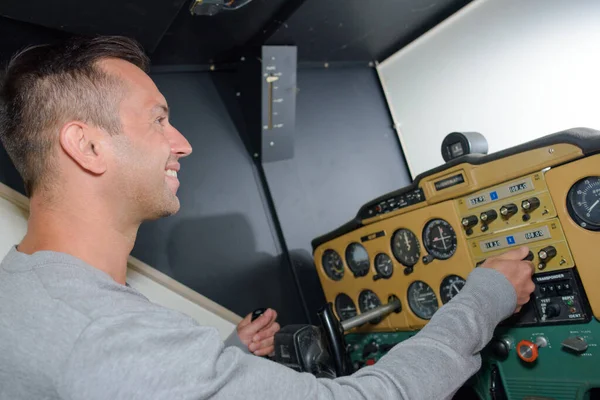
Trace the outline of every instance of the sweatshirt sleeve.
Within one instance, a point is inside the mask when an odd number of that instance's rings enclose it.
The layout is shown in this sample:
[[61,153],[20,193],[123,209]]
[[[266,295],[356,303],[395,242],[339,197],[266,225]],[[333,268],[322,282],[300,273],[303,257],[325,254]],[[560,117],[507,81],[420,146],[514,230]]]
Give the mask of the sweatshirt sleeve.
[[308,373],[299,373],[263,358],[245,354],[237,347],[225,347],[216,329],[202,326],[180,314],[166,310],[124,314],[99,319],[91,323],[81,334],[63,368],[57,390],[60,397],[66,399],[216,399],[272,399],[301,400],[366,399],[437,400],[451,397],[462,384],[479,369],[481,363],[479,352],[491,338],[496,325],[511,314],[516,304],[516,294],[511,284],[498,271],[478,267],[469,277],[464,288],[452,301],[440,308],[425,328],[412,338],[397,345],[375,365],[363,368],[352,375],[331,380],[319,379]]
[[243,351],[244,353],[248,354],[252,354],[249,350],[247,346],[242,342],[237,333],[237,329],[234,329],[230,335],[225,339],[224,344],[225,347],[229,347],[231,346],[236,347]]

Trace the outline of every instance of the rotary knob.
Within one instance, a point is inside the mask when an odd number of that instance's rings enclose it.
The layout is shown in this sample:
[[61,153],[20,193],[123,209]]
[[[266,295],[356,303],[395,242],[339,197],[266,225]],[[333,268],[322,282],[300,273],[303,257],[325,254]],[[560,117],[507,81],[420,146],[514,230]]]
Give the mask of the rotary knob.
[[545,262],[556,256],[557,252],[556,248],[553,246],[547,246],[539,251],[538,254],[539,259]]
[[522,209],[526,212],[531,212],[538,208],[540,205],[540,201],[537,197],[533,197],[522,201],[521,205]]
[[503,205],[500,209],[500,214],[505,217],[508,218],[517,213],[518,209],[517,205],[510,203],[511,204]]
[[551,318],[556,317],[560,315],[561,309],[560,305],[555,303],[548,303],[546,307],[546,311],[545,313],[547,318]]
[[461,223],[465,229],[468,229],[478,224],[478,220],[477,216],[473,215],[470,216],[464,217],[461,222]]
[[489,211],[485,211],[480,214],[480,220],[483,222],[487,224],[490,223],[496,219],[497,219],[498,215],[496,211],[494,210],[487,210]]

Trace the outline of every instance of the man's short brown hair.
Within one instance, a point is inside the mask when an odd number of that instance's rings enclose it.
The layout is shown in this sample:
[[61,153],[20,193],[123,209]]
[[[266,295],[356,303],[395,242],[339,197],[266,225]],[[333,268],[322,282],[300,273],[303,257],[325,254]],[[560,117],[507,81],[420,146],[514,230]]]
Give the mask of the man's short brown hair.
[[147,72],[149,65],[149,60],[137,42],[129,38],[112,36],[89,38],[76,37],[59,44],[30,47],[16,54],[10,62],[0,85],[0,139],[23,180],[27,194],[31,195],[36,189],[52,182],[53,157],[52,152],[58,141],[58,133],[65,122],[78,120],[103,129],[112,135],[120,132],[119,105],[124,86],[117,77],[111,76],[98,66],[98,62],[104,59],[115,58],[130,62]]

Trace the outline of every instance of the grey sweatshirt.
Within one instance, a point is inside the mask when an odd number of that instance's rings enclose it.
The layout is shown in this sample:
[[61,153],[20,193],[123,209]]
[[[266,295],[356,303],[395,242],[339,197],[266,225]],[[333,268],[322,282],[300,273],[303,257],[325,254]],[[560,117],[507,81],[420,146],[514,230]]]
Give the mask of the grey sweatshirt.
[[462,292],[437,312],[429,323],[414,337],[397,345],[375,365],[363,368],[352,375],[331,380],[319,379],[308,373],[299,373],[264,358],[246,354],[236,346],[226,347],[215,328],[200,325],[190,317],[154,304],[134,289],[118,284],[103,272],[67,254],[45,251],[26,256],[13,248],[0,265],[0,399],[18,400],[23,399],[246,399],[393,399],[416,400],[449,398],[481,365],[479,353],[491,338],[495,326],[516,308],[516,292],[506,278],[496,270],[477,268],[471,273]]

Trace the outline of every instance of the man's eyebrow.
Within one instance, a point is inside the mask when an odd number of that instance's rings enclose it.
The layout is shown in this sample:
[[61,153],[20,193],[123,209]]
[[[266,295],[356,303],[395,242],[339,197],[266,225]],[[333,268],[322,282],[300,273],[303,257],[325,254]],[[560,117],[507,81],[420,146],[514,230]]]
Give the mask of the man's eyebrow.
[[156,113],[164,112],[165,114],[169,115],[169,109],[167,105],[162,104],[158,104],[153,107],[152,107],[151,111],[153,114]]

